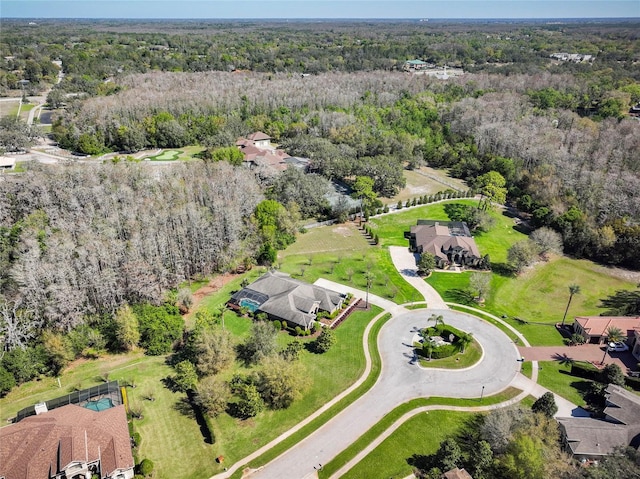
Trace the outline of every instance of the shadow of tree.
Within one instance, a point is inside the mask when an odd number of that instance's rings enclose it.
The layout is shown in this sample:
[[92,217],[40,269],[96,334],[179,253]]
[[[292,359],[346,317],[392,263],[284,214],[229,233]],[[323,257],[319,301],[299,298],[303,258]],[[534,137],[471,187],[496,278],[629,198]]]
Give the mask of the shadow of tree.
[[561,365],[569,366],[575,363],[575,360],[567,355],[566,353],[562,354],[558,353],[555,353],[552,357],[553,361],[558,361]]
[[174,405],[174,409],[184,416],[191,419],[195,419],[195,414],[191,405],[187,397],[181,397]]
[[470,291],[458,288],[450,289],[446,291],[444,296],[448,300],[462,304],[469,305],[475,304],[474,295]]
[[514,277],[514,273],[512,268],[506,263],[491,262],[491,268],[492,272],[501,276],[509,278]]
[[437,457],[434,455],[428,455],[414,454],[409,458],[407,459],[407,463],[411,466],[418,469],[422,471],[427,471],[437,466]]

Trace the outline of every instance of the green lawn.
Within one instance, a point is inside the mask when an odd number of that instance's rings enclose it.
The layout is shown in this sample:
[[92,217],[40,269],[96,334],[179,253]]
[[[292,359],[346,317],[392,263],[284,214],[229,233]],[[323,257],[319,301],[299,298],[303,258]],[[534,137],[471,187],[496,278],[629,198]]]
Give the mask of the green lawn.
[[434,454],[439,448],[441,442],[460,431],[467,420],[471,418],[473,413],[454,411],[436,410],[416,415],[403,424],[388,438],[354,467],[341,477],[345,479],[378,478],[403,478],[412,473],[412,467],[408,462],[413,455],[427,455]]
[[479,361],[482,355],[482,349],[477,341],[474,340],[472,343],[467,346],[464,353],[459,353],[447,358],[429,360],[423,357],[420,357],[420,365],[427,368],[463,369],[471,366]]
[[165,150],[159,154],[148,158],[152,161],[172,161],[177,160],[179,156],[184,152],[180,150]]
[[[611,275],[605,268],[586,260],[576,260],[564,257],[553,257],[549,262],[540,262],[519,276],[503,274],[508,248],[514,243],[527,237],[514,228],[514,220],[496,211],[492,213],[497,223],[490,232],[476,235],[475,239],[482,254],[489,254],[494,268],[490,291],[483,307],[486,311],[500,317],[506,315],[509,323],[523,333],[532,345],[561,345],[563,339],[553,325],[561,321],[568,299],[568,285],[579,284],[582,290],[580,294],[575,295],[567,318],[570,323],[575,315],[599,315],[603,310],[597,307],[599,300],[620,289],[631,289],[635,286],[633,282],[625,281]],[[408,210],[395,214],[371,218],[371,225],[379,236],[383,245],[398,245],[405,246],[409,243],[402,235],[419,219],[447,219],[442,202]],[[426,281],[437,290],[446,301],[476,306],[468,291],[471,272],[456,274],[435,271]],[[474,200],[458,200],[448,201],[469,204],[477,204]],[[523,323],[512,318],[521,318]]]
[[294,277],[311,283],[322,277],[330,280],[349,285],[362,290],[366,290],[366,281],[365,274],[370,271],[374,276],[370,291],[375,294],[400,304],[415,301],[421,297],[417,291],[402,278],[395,268],[391,260],[388,249],[370,245],[354,224],[341,224],[312,229],[298,236],[297,242],[279,254],[279,268]]
[[[508,400],[518,395],[521,391],[514,388],[509,388],[495,395],[485,396],[481,402],[477,399],[461,399],[436,397],[416,399],[400,405],[388,414],[378,423],[365,433],[355,442],[324,466],[323,470],[319,475],[321,479],[326,479],[355,456],[406,413],[420,407],[434,405],[465,407],[474,407],[500,403]],[[406,458],[415,453],[421,453],[412,447],[407,447],[401,432],[405,426],[421,416],[427,417],[441,413],[448,413],[452,411],[434,411],[420,414],[411,419],[397,430],[377,448],[348,473],[346,477],[406,477],[410,472],[405,472],[399,476],[395,476],[396,472],[389,472],[382,475],[367,473],[358,469],[367,462],[380,465],[389,458],[394,458],[395,463],[391,465],[392,469],[401,469],[406,464],[399,456]],[[435,445],[433,452],[437,450],[441,441],[447,437],[432,436],[433,429],[445,428],[448,426],[444,423],[434,428],[432,424],[426,430],[430,433],[425,435],[423,431],[410,437],[417,441],[423,441],[431,447]],[[389,442],[396,449],[396,455],[387,456],[388,450],[382,447]],[[472,413],[463,412],[455,412],[463,416],[469,417]],[[399,442],[394,441],[399,438]]]
[[579,406],[584,406],[585,402],[582,393],[587,390],[592,381],[587,379],[576,377],[570,375],[571,365],[562,363],[558,361],[542,361],[538,363],[540,368],[538,378],[538,383],[544,387],[556,393],[566,399]]
[[[416,224],[418,219],[428,219],[448,221],[448,217],[444,211],[444,205],[449,202],[436,203],[419,207],[413,207],[396,213],[370,218],[370,225],[374,231],[379,235],[380,241],[383,246],[408,246],[408,240],[404,238],[404,232],[409,230],[411,226]],[[474,200],[462,199],[457,200],[451,200],[450,202],[459,202],[465,204],[475,204]]]
[[[263,412],[253,419],[242,421],[223,414],[213,421],[216,438],[214,447],[215,455],[224,455],[227,463],[234,463],[301,421],[349,386],[362,374],[365,366],[362,338],[363,331],[370,320],[382,310],[373,306],[370,311],[361,311],[354,313],[336,329],[337,344],[328,352],[322,355],[317,355],[306,351],[302,352],[300,361],[304,364],[312,385],[304,395],[304,400],[297,401],[286,410]],[[235,337],[242,338],[249,334],[252,320],[240,317],[228,310],[225,314],[225,327],[233,332]],[[218,307],[220,296],[226,294],[227,299],[230,292],[239,286],[240,277],[224,287],[221,291],[208,297],[201,303],[201,307]],[[279,341],[282,346],[295,338],[284,332],[279,335]],[[231,376],[234,372],[240,372],[241,368],[237,367],[233,370],[226,372],[224,376]],[[220,472],[222,466],[216,466],[215,472]],[[310,342],[312,338],[304,338],[303,342]]]
[[[362,384],[339,402],[338,403],[295,433],[253,461],[248,466],[255,468],[267,463],[275,458],[299,442],[328,421],[355,401],[375,384],[381,369],[381,361],[378,350],[377,343],[377,337],[379,332],[382,327],[392,316],[388,312],[378,319],[371,329],[367,340],[372,362],[370,373]],[[240,479],[242,474],[242,468],[239,468],[231,477],[235,479]]]

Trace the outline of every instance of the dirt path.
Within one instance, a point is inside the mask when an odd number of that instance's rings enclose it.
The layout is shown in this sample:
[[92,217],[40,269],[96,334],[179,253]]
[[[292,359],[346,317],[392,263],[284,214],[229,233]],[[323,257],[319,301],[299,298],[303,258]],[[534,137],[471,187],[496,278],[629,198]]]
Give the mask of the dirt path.
[[235,273],[223,273],[225,274],[218,275],[211,279],[208,283],[197,290],[193,294],[193,305],[188,313],[182,317],[186,320],[191,319],[192,315],[196,312],[201,301],[207,296],[218,291],[219,290],[232,280],[236,278],[239,275]]

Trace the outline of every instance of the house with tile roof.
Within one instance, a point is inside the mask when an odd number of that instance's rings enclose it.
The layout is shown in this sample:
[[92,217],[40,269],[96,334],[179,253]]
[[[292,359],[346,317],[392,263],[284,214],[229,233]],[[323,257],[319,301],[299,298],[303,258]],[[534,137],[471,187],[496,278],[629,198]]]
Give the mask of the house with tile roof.
[[558,419],[562,436],[563,447],[577,460],[598,460],[609,454],[613,453],[617,448],[630,446],[637,449],[640,445],[640,397],[618,385],[609,384],[606,390],[606,405],[603,419],[574,417]]
[[263,132],[255,132],[244,138],[240,138],[236,141],[236,145],[244,155],[244,164],[250,168],[265,167],[278,171],[285,171],[289,165],[288,159],[291,158],[285,151],[278,149],[270,143],[271,137]]
[[96,475],[102,479],[130,479],[134,477],[134,461],[132,453],[125,406],[122,404],[99,411],[75,404],[68,404],[52,410],[42,409],[39,414],[27,417],[18,422],[0,429],[0,478],[9,479],[90,479]]
[[640,333],[640,317],[620,316],[577,316],[573,324],[574,332],[582,336],[587,343],[598,344],[606,343],[608,340],[607,331],[611,328],[618,328],[623,332],[624,340],[633,352],[634,350],[640,357],[640,350],[635,347],[640,337],[637,333]]
[[270,271],[266,273],[251,284],[232,295],[227,305],[234,309],[245,307],[257,314],[264,313],[272,320],[285,320],[289,325],[298,326],[305,330],[309,329],[315,320],[319,311],[325,311],[330,314],[340,308],[345,298],[342,294],[311,284],[295,279],[284,273]]
[[483,267],[483,259],[477,246],[465,222],[452,222],[428,220],[418,220],[417,225],[411,227],[410,231],[405,233],[405,237],[409,240],[410,250],[419,254],[426,252],[431,253],[436,259],[437,268],[444,268],[454,265],[477,267]]

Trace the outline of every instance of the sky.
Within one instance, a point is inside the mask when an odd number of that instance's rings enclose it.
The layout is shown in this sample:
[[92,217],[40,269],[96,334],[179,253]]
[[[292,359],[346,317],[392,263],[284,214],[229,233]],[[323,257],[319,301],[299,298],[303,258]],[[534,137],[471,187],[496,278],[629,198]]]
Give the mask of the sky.
[[418,19],[463,18],[475,19],[492,18],[640,18],[640,0],[488,0],[297,0],[111,0],[0,0],[0,18],[161,18],[226,19],[286,18],[407,18]]

